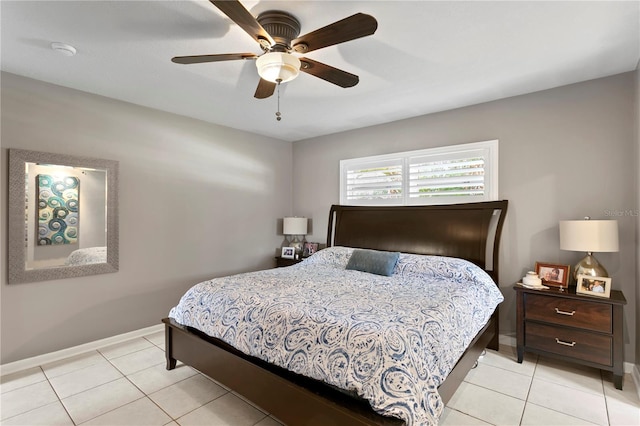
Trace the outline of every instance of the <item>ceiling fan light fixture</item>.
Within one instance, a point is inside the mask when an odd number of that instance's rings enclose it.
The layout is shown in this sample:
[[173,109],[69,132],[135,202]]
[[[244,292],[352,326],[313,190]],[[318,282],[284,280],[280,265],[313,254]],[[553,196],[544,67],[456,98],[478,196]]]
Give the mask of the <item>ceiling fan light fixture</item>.
[[277,82],[285,83],[292,80],[298,76],[301,65],[300,60],[294,55],[284,52],[268,52],[257,58],[256,63],[258,73],[262,79],[276,83]]

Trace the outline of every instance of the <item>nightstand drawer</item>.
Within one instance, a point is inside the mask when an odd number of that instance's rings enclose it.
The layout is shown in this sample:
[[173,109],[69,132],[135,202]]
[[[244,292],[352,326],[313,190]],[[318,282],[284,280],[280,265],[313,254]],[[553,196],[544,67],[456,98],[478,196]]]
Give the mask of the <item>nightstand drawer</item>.
[[526,347],[537,349],[608,366],[612,365],[612,337],[610,336],[587,332],[568,328],[532,323],[526,323],[525,340]]
[[566,299],[556,297],[533,294],[527,294],[525,301],[525,319],[540,321],[607,333],[612,333],[612,306],[609,304],[594,302],[584,300]]

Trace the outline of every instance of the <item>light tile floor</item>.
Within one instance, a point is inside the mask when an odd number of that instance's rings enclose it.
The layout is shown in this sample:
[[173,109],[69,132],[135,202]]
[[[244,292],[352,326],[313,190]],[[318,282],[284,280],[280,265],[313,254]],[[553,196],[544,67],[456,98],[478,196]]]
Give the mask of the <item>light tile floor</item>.
[[[0,384],[0,425],[11,425],[187,425],[279,426],[279,422],[267,413],[193,369],[179,363],[175,370],[166,371],[164,355],[164,336],[162,332],[2,377]],[[442,426],[461,425],[640,425],[640,403],[632,378],[626,375],[622,392],[612,386],[610,375],[597,370],[528,355],[522,364],[516,363],[513,348],[505,346],[498,352],[488,351],[476,369],[472,370],[445,409],[440,421]]]

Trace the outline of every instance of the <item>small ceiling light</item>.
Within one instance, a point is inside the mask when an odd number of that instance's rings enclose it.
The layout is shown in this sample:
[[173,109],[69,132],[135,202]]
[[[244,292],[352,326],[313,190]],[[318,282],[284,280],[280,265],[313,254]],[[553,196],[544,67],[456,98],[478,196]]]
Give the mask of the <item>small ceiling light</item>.
[[259,57],[256,61],[256,65],[258,70],[258,74],[265,80],[277,83],[282,83],[290,81],[298,76],[301,64],[300,60],[296,56],[283,52],[268,52]]
[[57,42],[53,42],[50,46],[55,51],[65,56],[73,56],[77,53],[76,49],[72,46],[64,43]]

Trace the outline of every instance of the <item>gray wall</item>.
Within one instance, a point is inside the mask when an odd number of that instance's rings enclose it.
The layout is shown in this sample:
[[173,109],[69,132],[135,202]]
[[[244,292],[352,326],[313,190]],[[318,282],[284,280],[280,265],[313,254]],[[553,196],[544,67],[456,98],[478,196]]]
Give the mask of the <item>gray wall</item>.
[[[339,160],[349,158],[494,139],[500,140],[499,198],[510,200],[501,247],[500,287],[506,299],[501,308],[501,328],[504,333],[515,333],[515,310],[513,285],[538,261],[574,264],[585,254],[559,250],[558,220],[579,219],[586,215],[596,219],[607,219],[607,212],[622,212],[637,208],[637,187],[634,177],[639,158],[635,154],[637,118],[634,114],[634,83],[637,73],[627,73],[611,77],[382,125],[296,142],[293,146],[294,181],[293,212],[313,218],[313,234],[306,237],[308,241],[325,242],[328,206],[339,201]],[[637,244],[635,237],[638,224],[636,216],[618,216],[620,231],[620,252],[595,254],[613,276],[612,288],[623,290],[629,303],[625,309],[625,360],[632,363],[635,359],[636,337],[636,278]]]
[[[636,248],[637,252],[636,271],[636,288],[640,288],[640,60],[635,73],[635,96],[636,142],[636,188],[635,192],[636,200],[637,225],[636,234]],[[636,354],[635,363],[639,374],[640,372],[640,336],[636,340]],[[636,333],[640,334],[640,314],[636,314]],[[636,307],[640,307],[640,290],[636,291]]]
[[[640,125],[637,114],[639,72],[635,72],[431,115],[294,143],[287,143],[8,74],[2,73],[1,167],[6,170],[8,147],[106,158],[120,161],[120,272],[113,274],[10,286],[6,284],[6,238],[0,239],[1,364],[156,324],[190,285],[210,277],[272,266],[272,255],[283,238],[277,235],[277,219],[292,213],[312,218],[309,241],[325,242],[328,205],[339,202],[339,159],[499,138],[500,142],[500,198],[510,200],[501,253],[501,287],[507,299],[501,308],[503,332],[514,333],[515,311],[512,285],[538,260],[574,264],[582,255],[558,250],[558,220],[583,217],[606,218],[605,211],[623,211],[640,208]],[[614,288],[623,290],[629,303],[625,309],[626,361],[640,363],[640,321],[635,314],[640,302],[636,281],[640,279],[639,218],[625,215],[620,220],[621,252],[614,254],[596,254],[612,275]],[[0,198],[6,200],[6,172],[0,173]],[[0,228],[6,231],[6,207],[0,210]]]
[[[7,148],[17,148],[110,159],[120,161],[120,271],[112,274],[37,283],[6,285],[6,238],[1,239],[0,295],[1,307],[2,364],[158,324],[188,287],[207,278],[238,272],[272,267],[274,253],[283,238],[277,235],[277,219],[292,213],[292,148],[290,143],[218,126],[9,74],[1,73],[2,98],[0,198],[7,201]],[[7,208],[0,209],[0,226],[5,236]]]

